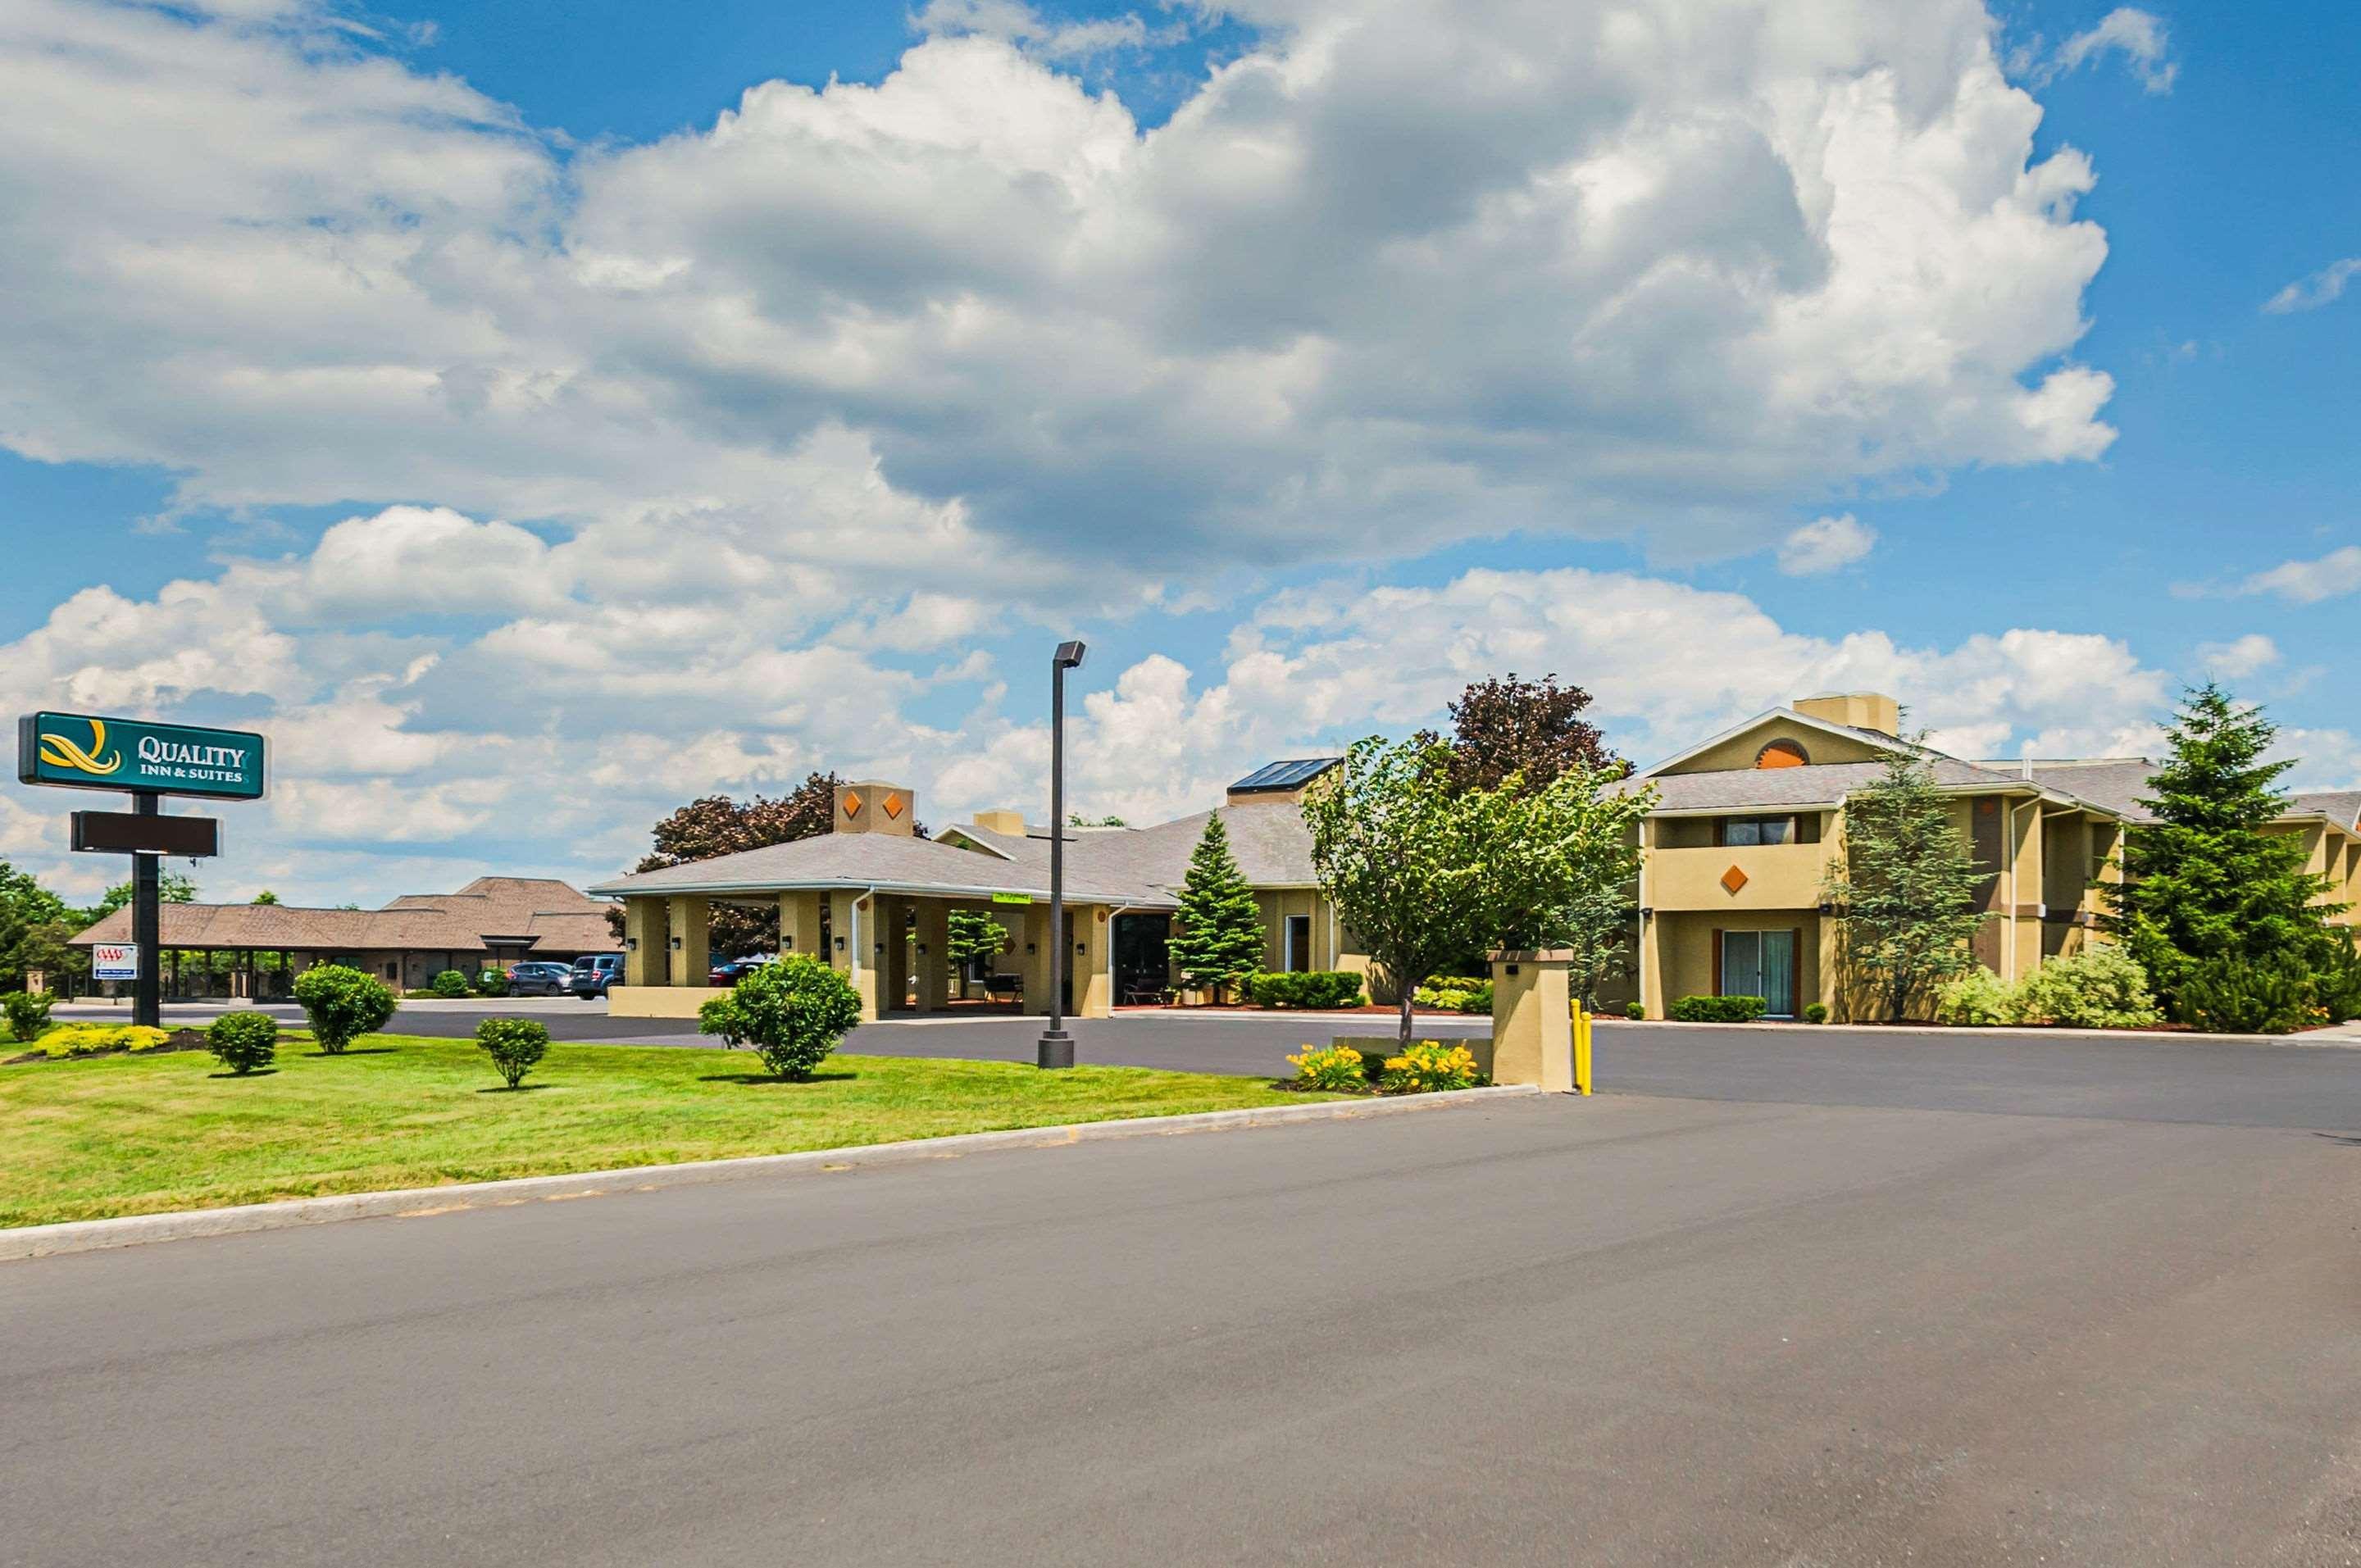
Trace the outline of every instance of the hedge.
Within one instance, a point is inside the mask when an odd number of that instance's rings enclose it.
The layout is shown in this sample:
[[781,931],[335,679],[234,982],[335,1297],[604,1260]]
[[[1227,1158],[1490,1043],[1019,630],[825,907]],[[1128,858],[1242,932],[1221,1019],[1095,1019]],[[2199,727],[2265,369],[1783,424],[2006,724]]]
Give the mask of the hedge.
[[1246,987],[1249,999],[1256,1006],[1279,1008],[1336,1009],[1360,1006],[1363,1001],[1361,974],[1346,971],[1261,972],[1249,977]]
[[1676,1021],[1705,1023],[1745,1023],[1762,1019],[1767,1009],[1767,1001],[1764,997],[1743,995],[1688,995],[1675,999],[1670,1009],[1670,1016]]

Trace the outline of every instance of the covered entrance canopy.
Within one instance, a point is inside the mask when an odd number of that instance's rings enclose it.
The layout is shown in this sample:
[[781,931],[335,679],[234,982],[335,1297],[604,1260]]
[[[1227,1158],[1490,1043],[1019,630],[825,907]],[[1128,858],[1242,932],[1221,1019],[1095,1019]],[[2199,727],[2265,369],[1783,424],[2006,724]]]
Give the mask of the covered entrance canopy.
[[[996,964],[1014,978],[1026,1013],[1048,1014],[1051,953],[1047,848],[997,846],[963,837],[951,843],[916,837],[911,792],[882,783],[840,785],[833,833],[618,879],[592,891],[622,900],[625,913],[624,978],[609,994],[616,1016],[691,1017],[708,994],[708,922],[714,903],[775,905],[780,919],[781,950],[825,958],[859,992],[865,1020],[906,1007],[924,1014],[948,1006],[956,982],[950,953],[950,913],[956,907],[983,911],[1007,927],[1010,940]],[[1116,923],[1131,914],[1169,915],[1177,905],[1170,889],[1097,868],[1074,869],[1071,858],[1065,893],[1071,1014],[1084,1017],[1106,1016],[1117,1000]]]

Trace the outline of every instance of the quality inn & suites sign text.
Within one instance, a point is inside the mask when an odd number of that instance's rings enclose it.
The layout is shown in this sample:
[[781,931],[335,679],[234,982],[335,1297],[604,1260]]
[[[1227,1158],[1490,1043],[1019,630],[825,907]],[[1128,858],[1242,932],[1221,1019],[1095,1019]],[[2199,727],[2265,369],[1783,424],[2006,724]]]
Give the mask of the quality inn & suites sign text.
[[265,740],[256,733],[43,711],[20,719],[19,779],[27,784],[243,800],[261,798],[265,784]]

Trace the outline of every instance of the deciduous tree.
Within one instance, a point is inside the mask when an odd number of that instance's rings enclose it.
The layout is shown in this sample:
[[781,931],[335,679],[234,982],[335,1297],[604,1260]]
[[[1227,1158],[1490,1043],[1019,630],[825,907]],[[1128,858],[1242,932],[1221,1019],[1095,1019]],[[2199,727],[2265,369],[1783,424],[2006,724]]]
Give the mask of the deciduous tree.
[[1638,863],[1631,829],[1653,799],[1646,791],[1625,796],[1605,789],[1620,770],[1576,767],[1536,786],[1512,770],[1495,789],[1458,787],[1438,743],[1422,737],[1392,746],[1375,737],[1354,744],[1343,762],[1308,792],[1303,806],[1322,887],[1400,1002],[1399,1039],[1411,1040],[1415,987],[1436,965],[1472,950],[1579,946],[1585,973],[1576,981],[1593,995],[1626,938],[1622,915]]
[[[835,773],[812,773],[794,792],[783,797],[756,796],[743,803],[720,795],[696,799],[660,820],[653,828],[653,850],[634,866],[634,872],[643,872],[821,835],[833,829],[835,794],[841,781]],[[716,959],[777,949],[778,916],[775,905],[759,908],[717,904],[711,909],[710,948]],[[607,914],[611,934],[620,946],[622,936],[622,912],[617,907]]]
[[[1497,790],[1510,774],[1521,774],[1529,787],[1539,790],[1567,772],[1607,773],[1620,778],[1630,767],[1607,748],[1600,731],[1580,716],[1594,699],[1583,687],[1559,684],[1554,672],[1534,682],[1510,674],[1468,685],[1449,708],[1455,726],[1444,764],[1454,784],[1461,789]],[[1436,744],[1441,739],[1429,730],[1416,738],[1423,744]]]

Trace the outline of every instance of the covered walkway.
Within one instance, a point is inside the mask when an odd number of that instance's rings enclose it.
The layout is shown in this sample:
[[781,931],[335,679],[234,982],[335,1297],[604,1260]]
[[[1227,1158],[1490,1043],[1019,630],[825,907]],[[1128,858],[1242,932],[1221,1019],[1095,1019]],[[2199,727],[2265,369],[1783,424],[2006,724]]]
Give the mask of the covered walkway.
[[852,982],[867,1021],[899,1013],[964,1012],[950,952],[950,914],[960,908],[986,914],[1009,933],[994,971],[1026,1014],[1049,1014],[1052,939],[1069,943],[1067,1013],[1085,1019],[1109,1016],[1118,998],[1117,937],[1136,916],[1153,920],[1160,952],[1161,923],[1177,905],[1165,888],[1089,872],[1068,874],[1065,931],[1052,938],[1046,861],[965,839],[957,844],[917,838],[911,793],[890,784],[861,783],[840,786],[831,834],[618,879],[590,891],[623,901],[624,978],[609,993],[610,1012],[617,1017],[691,1017],[709,995],[709,922],[716,903],[777,908],[781,950],[823,958]]

